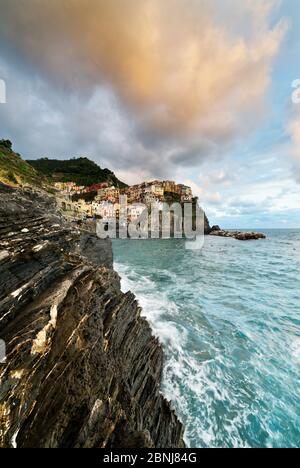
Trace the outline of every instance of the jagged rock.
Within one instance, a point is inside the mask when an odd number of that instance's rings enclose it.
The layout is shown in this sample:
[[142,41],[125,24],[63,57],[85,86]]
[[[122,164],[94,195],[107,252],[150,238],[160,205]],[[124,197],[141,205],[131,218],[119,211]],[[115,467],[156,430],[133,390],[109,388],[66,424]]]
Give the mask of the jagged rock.
[[253,240],[266,239],[266,235],[262,233],[248,232],[231,231],[227,231],[219,229],[213,229],[213,227],[209,235],[220,237],[225,237],[234,238],[238,240],[244,241],[249,240]]
[[0,447],[83,447],[88,448],[183,447],[183,428],[169,404],[160,393],[163,359],[163,351],[157,339],[153,337],[147,321],[141,317],[141,311],[133,294],[121,292],[119,278],[112,268],[111,242],[98,240],[92,233],[82,233],[79,228],[68,224],[55,211],[54,199],[40,192],[14,190],[0,185],[0,338],[6,343],[7,361],[0,365]]
[[221,228],[217,225],[213,226],[212,226],[210,230],[210,234],[211,233],[215,231],[221,231]]
[[262,233],[248,232],[241,232],[236,234],[235,238],[239,240],[245,241],[246,240],[253,240],[266,239],[266,235]]

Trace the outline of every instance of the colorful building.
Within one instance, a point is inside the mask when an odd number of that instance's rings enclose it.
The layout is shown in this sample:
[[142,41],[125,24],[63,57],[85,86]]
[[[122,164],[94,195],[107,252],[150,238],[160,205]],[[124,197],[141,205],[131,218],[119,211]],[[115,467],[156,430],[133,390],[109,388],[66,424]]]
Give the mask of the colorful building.
[[176,183],[173,181],[163,181],[163,186],[164,192],[167,192],[176,193]]
[[94,184],[90,186],[85,188],[85,192],[87,193],[92,192],[98,192],[100,190],[105,189],[109,187],[109,184],[107,183],[97,183],[99,184]]
[[120,190],[118,189],[113,186],[110,187],[102,188],[98,190],[97,194],[96,201],[109,201],[113,203],[114,203],[118,202],[120,194]]
[[138,219],[147,208],[146,207],[144,204],[135,204],[133,205],[129,205],[128,208],[128,220],[130,221],[134,221],[138,220]]

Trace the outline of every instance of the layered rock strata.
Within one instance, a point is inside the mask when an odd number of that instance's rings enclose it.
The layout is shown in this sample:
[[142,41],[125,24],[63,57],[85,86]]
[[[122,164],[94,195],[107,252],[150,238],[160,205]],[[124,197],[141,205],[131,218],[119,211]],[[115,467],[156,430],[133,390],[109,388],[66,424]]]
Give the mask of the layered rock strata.
[[90,233],[85,233],[63,220],[55,210],[53,199],[40,192],[15,190],[0,184],[0,338],[6,346],[6,361],[0,365],[0,447],[61,447],[108,448],[153,447],[162,448],[183,447],[183,428],[176,415],[160,392],[163,362],[163,351],[157,339],[153,337],[147,321],[141,317],[141,311],[133,294],[121,292],[119,277],[112,269],[112,249],[109,241],[102,241]]

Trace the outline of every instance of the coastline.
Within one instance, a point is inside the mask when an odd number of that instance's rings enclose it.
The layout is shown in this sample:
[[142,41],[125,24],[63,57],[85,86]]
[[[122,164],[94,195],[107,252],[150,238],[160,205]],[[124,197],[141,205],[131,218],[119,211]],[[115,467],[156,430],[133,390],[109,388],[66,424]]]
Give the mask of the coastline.
[[[165,355],[163,379],[163,391],[168,399],[172,398],[174,407],[185,427],[185,442],[190,448],[277,447],[295,447],[299,438],[299,427],[295,413],[297,406],[297,372],[299,361],[299,315],[296,301],[299,277],[300,230],[266,230],[267,242],[238,242],[234,239],[206,236],[204,247],[201,252],[190,252],[185,250],[183,240],[161,240],[156,243],[119,241],[113,242],[115,267],[121,276],[122,291],[134,291],[144,314],[163,346]],[[288,421],[292,430],[288,433],[283,429]]]
[[55,211],[52,198],[39,191],[9,189],[1,186],[1,252],[0,270],[1,286],[1,338],[7,345],[6,363],[1,365],[1,419],[3,423],[0,436],[0,446],[5,447],[82,447],[124,448],[137,447],[175,448],[184,447],[182,425],[168,403],[160,393],[163,359],[162,347],[152,333],[147,321],[141,317],[141,311],[132,293],[123,294],[120,289],[119,276],[112,270],[112,252],[110,242],[101,240],[70,225]]

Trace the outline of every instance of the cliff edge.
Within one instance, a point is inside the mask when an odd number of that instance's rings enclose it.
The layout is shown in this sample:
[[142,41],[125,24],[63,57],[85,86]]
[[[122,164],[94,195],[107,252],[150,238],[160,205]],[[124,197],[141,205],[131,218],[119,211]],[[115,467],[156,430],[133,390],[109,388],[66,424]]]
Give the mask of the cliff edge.
[[140,316],[141,311],[133,294],[121,292],[119,277],[113,270],[111,244],[68,224],[55,210],[54,199],[39,190],[27,189],[16,189],[0,184],[0,338],[6,347],[6,360],[0,366],[0,447],[60,447],[115,448],[150,447],[162,448],[183,447],[183,428],[169,404],[160,393],[163,359],[162,349],[157,339],[153,337],[147,321]]

